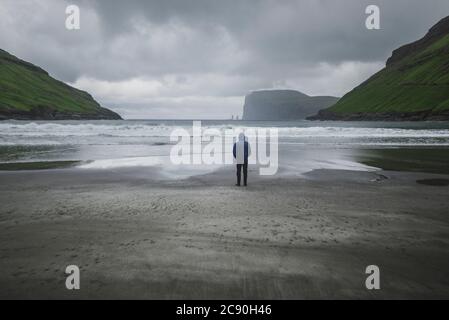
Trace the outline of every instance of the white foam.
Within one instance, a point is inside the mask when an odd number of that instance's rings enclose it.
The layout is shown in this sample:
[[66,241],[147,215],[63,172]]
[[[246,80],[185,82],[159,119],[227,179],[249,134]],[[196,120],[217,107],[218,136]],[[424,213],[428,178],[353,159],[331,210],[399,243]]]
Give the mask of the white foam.
[[46,122],[42,123],[36,123],[34,122],[22,124],[5,122],[7,123],[0,123],[0,134],[6,136],[32,136],[61,137],[74,137],[97,136],[126,137],[140,137],[163,136],[169,136],[171,130],[170,127],[162,125],[150,125],[140,124],[136,125],[126,124],[95,124],[91,123],[79,124],[73,124],[51,123]]
[[[98,124],[88,123],[84,124],[38,123],[33,122],[22,124],[5,122],[7,123],[0,123],[0,132],[2,136],[53,136],[57,137],[64,136],[101,136],[124,137],[142,137],[169,136],[172,130],[178,127],[174,125],[136,124]],[[280,136],[291,137],[317,137],[328,136],[351,137],[449,137],[449,129],[413,129],[391,128],[328,127],[250,127],[236,126],[234,129],[278,129]],[[203,129],[216,128],[220,130],[232,129],[229,125],[215,125],[213,126],[203,126]],[[187,129],[192,129],[188,126],[182,126]]]
[[[96,123],[50,122],[0,122],[0,145],[38,145],[77,144],[82,145],[89,144],[93,145],[116,144],[130,144],[156,142],[167,142],[172,131],[179,126],[174,122],[168,125],[163,123],[123,121],[115,121],[110,123],[100,122]],[[390,143],[389,138],[394,139],[393,143],[400,145],[410,143],[409,138],[413,146],[417,143],[443,145],[449,143],[449,129],[423,129],[350,127],[327,126],[323,127],[316,126],[312,127],[256,127],[234,126],[227,124],[207,125],[203,124],[203,129],[215,128],[223,131],[227,129],[278,129],[280,139],[296,138],[298,142],[323,142],[321,141],[313,141],[313,139],[325,140],[331,143],[338,139],[342,139],[349,143],[356,139],[362,144],[369,143],[379,143],[376,139],[383,139],[380,143]],[[184,123],[182,127],[191,132],[191,125]],[[412,138],[426,139],[424,141],[417,141]],[[403,138],[405,141],[396,141]],[[435,139],[440,141],[431,141]]]
[[214,171],[221,167],[220,165],[174,165],[168,160],[164,161],[163,157],[127,157],[129,158],[105,159],[92,161],[88,163],[82,164],[76,167],[83,169],[95,169],[99,170],[110,169],[137,168],[135,167],[158,167],[157,173],[162,177],[166,179],[184,179],[193,176],[209,173]]
[[92,162],[79,165],[78,167],[84,169],[111,169],[115,168],[136,167],[151,167],[163,165],[163,161],[158,157],[135,157],[133,158],[106,159],[90,161]]

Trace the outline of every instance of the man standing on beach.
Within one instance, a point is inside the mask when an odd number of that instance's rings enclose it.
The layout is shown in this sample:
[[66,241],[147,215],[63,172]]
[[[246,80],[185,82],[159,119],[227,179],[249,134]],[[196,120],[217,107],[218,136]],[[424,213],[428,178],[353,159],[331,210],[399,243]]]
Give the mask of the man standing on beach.
[[251,149],[249,144],[246,140],[244,133],[240,133],[238,139],[237,143],[234,143],[233,150],[233,155],[236,160],[237,164],[237,186],[241,186],[241,171],[243,167],[244,182],[244,186],[247,186],[248,157],[251,155]]

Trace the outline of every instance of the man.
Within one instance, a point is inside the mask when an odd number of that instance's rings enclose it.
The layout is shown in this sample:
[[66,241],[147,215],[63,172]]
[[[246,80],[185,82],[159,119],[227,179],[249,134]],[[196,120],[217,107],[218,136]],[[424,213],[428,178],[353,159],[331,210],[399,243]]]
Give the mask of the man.
[[244,182],[244,186],[247,186],[247,178],[248,162],[248,158],[251,153],[251,149],[249,144],[246,140],[244,133],[240,133],[238,139],[237,143],[234,143],[233,150],[233,155],[236,160],[237,164],[237,182],[236,186],[241,186],[241,171],[243,167]]

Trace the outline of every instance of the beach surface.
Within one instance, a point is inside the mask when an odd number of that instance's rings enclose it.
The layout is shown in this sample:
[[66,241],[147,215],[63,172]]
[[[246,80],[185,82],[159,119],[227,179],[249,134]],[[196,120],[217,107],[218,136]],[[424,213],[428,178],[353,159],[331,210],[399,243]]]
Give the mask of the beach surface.
[[[131,168],[100,170],[83,170],[76,168],[28,171],[0,172],[0,298],[88,299],[322,299],[449,298],[449,237],[448,186],[435,184],[431,181],[445,181],[449,176],[444,174],[389,171],[314,170],[299,176],[284,175],[269,177],[259,177],[256,168],[251,168],[248,188],[234,186],[235,175],[233,165],[213,172],[184,179],[162,180],[149,168]],[[81,290],[67,290],[65,268],[69,265],[78,265],[81,275]],[[377,265],[380,269],[381,290],[367,290],[365,269],[368,265]]]

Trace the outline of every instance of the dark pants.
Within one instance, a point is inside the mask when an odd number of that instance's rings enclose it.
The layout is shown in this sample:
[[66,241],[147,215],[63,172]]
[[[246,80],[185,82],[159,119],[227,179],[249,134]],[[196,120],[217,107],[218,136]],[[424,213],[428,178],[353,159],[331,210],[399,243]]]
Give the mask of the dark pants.
[[246,163],[244,164],[237,164],[237,184],[240,185],[241,181],[241,170],[243,166],[244,184],[246,187],[247,183],[247,178],[248,164]]

